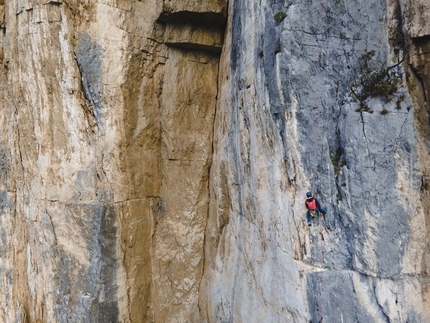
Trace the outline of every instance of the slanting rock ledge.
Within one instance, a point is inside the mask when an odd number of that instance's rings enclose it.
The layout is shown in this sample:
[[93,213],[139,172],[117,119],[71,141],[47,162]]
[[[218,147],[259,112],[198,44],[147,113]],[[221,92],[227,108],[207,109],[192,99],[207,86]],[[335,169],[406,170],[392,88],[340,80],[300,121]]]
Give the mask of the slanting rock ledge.
[[171,46],[179,47],[190,50],[200,50],[220,53],[222,48],[223,40],[223,29],[217,26],[207,25],[202,25],[194,23],[167,23],[164,38],[164,43]]

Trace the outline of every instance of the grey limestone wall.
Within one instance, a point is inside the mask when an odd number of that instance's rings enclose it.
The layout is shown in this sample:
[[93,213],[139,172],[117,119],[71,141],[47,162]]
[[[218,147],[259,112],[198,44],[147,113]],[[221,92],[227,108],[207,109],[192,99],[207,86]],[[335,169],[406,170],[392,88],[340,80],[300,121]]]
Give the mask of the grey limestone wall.
[[[237,0],[230,4],[229,30],[224,47],[219,101],[215,129],[214,161],[211,170],[211,206],[207,231],[206,264],[201,291],[200,304],[207,321],[215,322],[426,322],[425,302],[421,297],[422,262],[425,246],[425,217],[420,197],[422,171],[413,105],[408,91],[406,75],[400,62],[405,52],[393,47],[391,26],[400,15],[393,14],[398,6],[384,1],[271,1],[253,2]],[[402,79],[390,101],[381,96],[366,99],[368,110],[362,111],[350,88],[360,81],[360,58],[371,51],[376,53],[370,61],[371,67],[392,66],[393,78]],[[305,223],[304,193],[310,189],[328,211],[325,219],[317,219],[309,229]]]

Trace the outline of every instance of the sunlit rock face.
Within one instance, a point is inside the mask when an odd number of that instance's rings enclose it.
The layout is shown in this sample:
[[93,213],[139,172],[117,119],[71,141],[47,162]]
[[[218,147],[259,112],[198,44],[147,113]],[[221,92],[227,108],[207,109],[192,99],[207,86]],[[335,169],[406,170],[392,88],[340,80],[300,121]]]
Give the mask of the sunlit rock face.
[[[0,0],[0,103],[0,210],[0,322],[195,322],[429,322],[430,224],[430,136],[428,98],[430,94],[430,33],[427,1],[339,1],[151,0],[18,1]],[[325,219],[315,219],[309,228],[305,221],[304,195],[310,189],[328,211]],[[390,72],[379,80],[379,93],[366,96],[370,82],[362,78],[388,68]],[[373,51],[367,71],[362,68],[363,56]],[[380,92],[395,83],[392,93]]]
[[[226,15],[226,3],[209,1],[203,6],[181,3],[165,5],[162,1],[2,1],[0,5],[2,36],[1,186],[2,206],[1,229],[1,269],[0,322],[185,322],[198,316],[198,291],[203,269],[203,247],[209,199],[208,182],[212,151],[213,126],[218,88],[218,67]],[[172,8],[187,12],[187,20],[170,19]],[[211,16],[214,22],[208,25],[200,17]]]

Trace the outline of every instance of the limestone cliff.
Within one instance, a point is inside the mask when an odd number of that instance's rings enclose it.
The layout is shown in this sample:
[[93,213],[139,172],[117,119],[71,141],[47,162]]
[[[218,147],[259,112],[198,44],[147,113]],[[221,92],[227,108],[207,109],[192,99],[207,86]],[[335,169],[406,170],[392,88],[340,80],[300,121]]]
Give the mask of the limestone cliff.
[[[206,241],[206,261],[200,296],[200,308],[209,322],[428,322],[428,240],[429,198],[428,183],[429,149],[429,121],[426,95],[429,85],[425,80],[428,55],[426,51],[428,20],[422,7],[427,4],[375,1],[317,1],[291,2],[273,1],[249,7],[246,1],[236,0],[230,6],[228,31],[221,63],[221,84],[214,135],[214,156],[211,171],[211,199]],[[304,198],[307,190],[312,190],[328,211],[325,221],[321,219],[308,230],[304,218]],[[370,85],[380,89],[380,93],[371,92]]]
[[[208,172],[211,160],[213,124],[217,91],[219,55],[226,12],[224,4],[207,1],[207,7],[184,3],[176,8],[161,1],[8,1],[2,2],[2,127],[1,140],[2,162],[1,273],[0,322],[185,322],[197,310],[198,290],[203,268],[203,245],[208,209]],[[217,17],[212,24],[201,24],[206,16]],[[169,19],[186,11],[187,20]]]
[[[1,215],[0,220],[0,322],[430,322],[430,120],[427,100],[430,93],[430,30],[427,1],[398,0],[334,1],[156,0],[4,0],[0,2],[1,53],[0,176]],[[305,224],[304,193],[311,189],[329,213],[309,228]],[[383,70],[376,94],[366,87],[362,78],[376,75]]]

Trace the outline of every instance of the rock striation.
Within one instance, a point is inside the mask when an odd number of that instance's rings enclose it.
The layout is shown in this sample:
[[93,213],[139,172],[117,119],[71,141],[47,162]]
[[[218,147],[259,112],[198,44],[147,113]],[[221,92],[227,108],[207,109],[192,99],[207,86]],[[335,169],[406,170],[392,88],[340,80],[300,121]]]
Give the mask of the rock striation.
[[[1,213],[0,220],[0,322],[175,322],[180,323],[295,322],[430,322],[430,130],[428,98],[430,94],[430,30],[427,1],[395,0],[337,1],[153,0],[0,0],[0,180]],[[325,218],[315,219],[309,229],[305,222],[304,195],[311,189],[328,212]]]
[[[218,68],[223,26],[226,14],[224,2],[203,1],[198,8],[182,3],[161,5],[162,1],[1,1],[2,53],[2,117],[1,138],[2,164],[1,271],[0,322],[184,322],[197,313],[198,290],[203,268],[203,246],[209,197],[208,176],[212,153],[213,122],[218,88]],[[173,10],[186,13],[187,20],[174,20]],[[205,16],[212,17],[217,23],[201,23]]]

